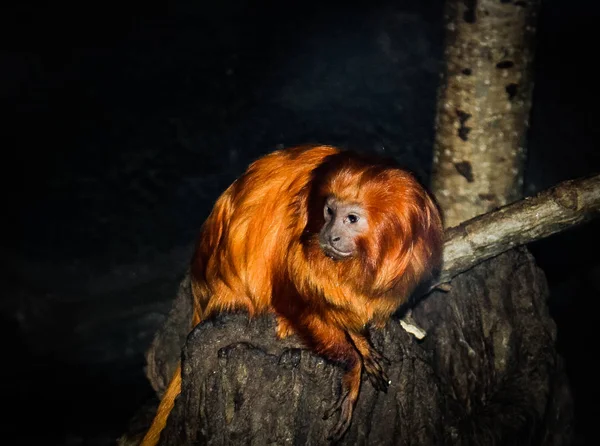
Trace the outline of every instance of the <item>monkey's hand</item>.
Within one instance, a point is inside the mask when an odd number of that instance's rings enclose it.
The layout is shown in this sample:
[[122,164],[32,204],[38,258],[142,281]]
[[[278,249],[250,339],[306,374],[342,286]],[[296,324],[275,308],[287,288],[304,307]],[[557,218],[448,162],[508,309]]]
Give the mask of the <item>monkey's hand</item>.
[[368,379],[376,390],[386,392],[390,383],[382,364],[390,365],[390,361],[372,346],[367,337],[359,333],[348,332],[353,344],[360,354],[362,361],[363,367]]
[[339,441],[350,425],[355,402],[350,397],[350,390],[344,390],[334,405],[327,411],[323,417],[324,420],[328,419],[339,410],[340,414],[339,420],[332,430],[327,438],[327,440],[333,443]]
[[383,363],[389,365],[390,361],[376,350],[372,346],[369,350],[368,355],[363,356],[363,365],[368,379],[372,386],[377,390],[386,393],[390,382],[388,377],[383,367]]

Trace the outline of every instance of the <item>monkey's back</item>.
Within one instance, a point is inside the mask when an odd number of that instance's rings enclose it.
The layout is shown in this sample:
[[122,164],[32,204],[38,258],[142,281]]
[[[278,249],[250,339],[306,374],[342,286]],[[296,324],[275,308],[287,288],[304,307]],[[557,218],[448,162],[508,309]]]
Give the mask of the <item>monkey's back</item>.
[[232,184],[218,199],[211,213],[203,225],[197,249],[192,262],[192,272],[195,297],[203,311],[202,317],[213,313],[241,308],[246,309],[251,313],[271,310],[271,297],[275,274],[286,270],[285,261],[294,243],[298,243],[307,221],[304,196],[311,179],[313,170],[320,165],[327,156],[338,153],[338,149],[327,146],[276,151],[263,157],[251,164],[245,173]]

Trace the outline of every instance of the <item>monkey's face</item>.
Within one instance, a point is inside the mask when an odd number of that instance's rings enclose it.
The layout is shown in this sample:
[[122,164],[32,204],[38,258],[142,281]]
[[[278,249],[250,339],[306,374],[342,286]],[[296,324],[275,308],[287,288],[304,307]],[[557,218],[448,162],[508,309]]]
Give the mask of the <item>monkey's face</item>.
[[357,241],[358,237],[366,235],[369,228],[368,216],[366,211],[359,204],[345,202],[334,197],[328,197],[323,208],[323,213],[325,222],[319,233],[319,244],[325,255],[335,260],[341,260],[353,257],[358,254],[358,246]]

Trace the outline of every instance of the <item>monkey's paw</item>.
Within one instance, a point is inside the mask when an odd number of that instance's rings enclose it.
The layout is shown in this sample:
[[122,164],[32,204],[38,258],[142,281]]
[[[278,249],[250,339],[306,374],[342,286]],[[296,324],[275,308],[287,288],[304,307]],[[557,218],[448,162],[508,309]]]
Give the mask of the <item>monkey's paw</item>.
[[390,382],[388,377],[383,367],[383,363],[389,365],[390,361],[385,357],[375,350],[371,348],[369,356],[363,358],[363,365],[368,379],[372,386],[377,390],[386,393]]
[[278,315],[277,319],[277,323],[276,334],[279,339],[283,339],[295,334],[295,331],[289,322],[284,318]]
[[338,421],[327,438],[328,441],[335,443],[341,439],[351,423],[354,406],[354,403],[349,396],[350,392],[348,391],[343,391],[339,398],[333,406],[327,410],[323,418],[325,420],[330,418],[335,412],[340,411],[340,416]]

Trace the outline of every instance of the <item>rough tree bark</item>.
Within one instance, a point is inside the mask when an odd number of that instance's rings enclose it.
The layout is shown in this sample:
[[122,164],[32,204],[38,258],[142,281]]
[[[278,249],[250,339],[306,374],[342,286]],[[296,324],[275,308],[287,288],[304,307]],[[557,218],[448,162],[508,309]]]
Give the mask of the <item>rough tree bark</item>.
[[[600,208],[600,176],[566,182],[536,196],[472,220],[450,231],[445,248],[459,253],[443,271],[447,279],[454,277],[449,293],[435,291],[415,304],[412,318],[428,335],[420,342],[403,330],[395,318],[381,331],[371,333],[376,346],[393,362],[387,369],[393,385],[387,395],[378,394],[365,382],[351,429],[341,443],[346,444],[567,444],[571,434],[571,397],[561,361],[554,348],[556,329],[546,310],[546,280],[524,247],[497,254],[598,215]],[[194,328],[183,349],[183,387],[162,438],[161,445],[208,444],[325,444],[325,434],[332,422],[320,419],[326,406],[336,400],[341,370],[305,349],[296,339],[280,341],[274,337],[274,322],[271,316],[248,320],[244,314],[218,316]],[[160,395],[180,356],[191,318],[192,302],[189,279],[186,275],[166,324],[158,333],[148,355],[148,377]],[[152,407],[120,441],[121,445],[137,443],[153,416]]]
[[[589,178],[565,181],[550,189],[482,216],[477,217],[447,231],[444,249],[444,265],[433,285],[446,282],[476,265],[490,258],[515,247],[543,238],[589,220],[600,215],[600,174]],[[155,391],[161,396],[174,370],[187,335],[191,329],[192,299],[189,289],[189,277],[187,274],[182,281],[167,321],[158,331],[146,357],[148,365],[147,375]]]
[[521,198],[526,137],[533,86],[532,69],[536,20],[541,0],[522,1],[480,0],[476,1],[446,0],[446,36],[445,67],[439,92],[434,153],[432,189],[444,211],[446,227],[451,227],[471,218]]
[[[535,444],[558,445],[567,443],[571,433],[571,398],[562,363],[554,348],[556,329],[546,307],[547,290],[545,278],[525,248],[518,248],[481,264],[455,278],[450,293],[435,291],[413,308],[413,319],[429,333],[423,341],[418,341],[401,328],[397,320],[392,318],[383,330],[370,332],[374,344],[392,363],[386,368],[392,383],[387,394],[377,392],[364,381],[351,427],[340,444],[417,445]],[[325,445],[328,431],[336,420],[323,420],[322,415],[338,396],[342,370],[306,349],[294,338],[283,341],[275,339],[275,318],[266,316],[249,320],[245,314],[224,314],[202,323],[192,331],[183,349],[183,386],[159,443],[163,446],[199,444],[222,445]],[[178,361],[180,347],[174,343],[169,346],[163,343],[151,358],[162,356],[164,362]],[[180,334],[182,330],[173,312],[162,333]],[[183,285],[177,300],[190,301],[192,292]],[[135,444],[139,438],[132,431],[128,440],[122,439],[120,444]],[[176,304],[174,308],[186,311],[187,304]],[[160,387],[168,375],[164,375],[154,386]]]
[[461,272],[465,271],[474,265],[514,247],[538,240],[587,221],[600,215],[600,174],[590,177],[577,180],[568,180],[536,195],[467,221],[456,227],[450,228],[446,231],[446,241],[444,247],[444,266],[436,282],[443,283]]

